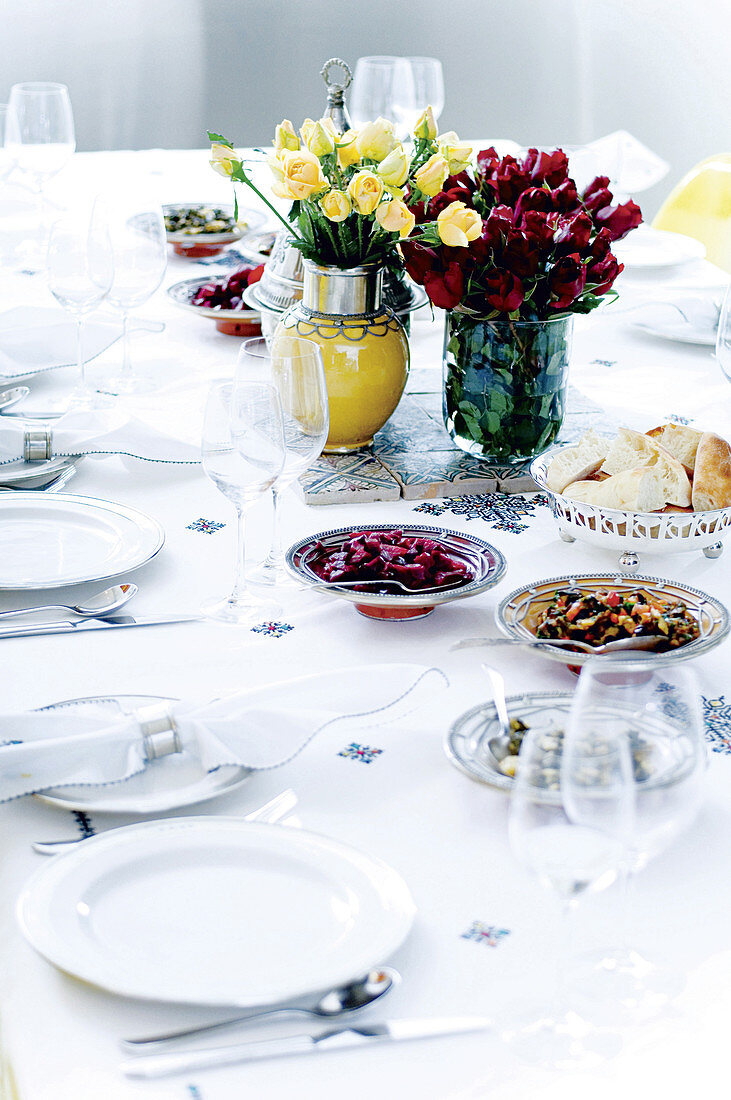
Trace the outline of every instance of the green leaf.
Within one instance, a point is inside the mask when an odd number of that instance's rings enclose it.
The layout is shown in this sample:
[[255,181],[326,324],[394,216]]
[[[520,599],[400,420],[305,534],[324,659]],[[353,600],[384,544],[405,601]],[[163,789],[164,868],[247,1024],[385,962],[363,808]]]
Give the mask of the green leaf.
[[233,149],[234,147],[230,141],[221,135],[209,131],[207,132],[209,141],[219,143]]

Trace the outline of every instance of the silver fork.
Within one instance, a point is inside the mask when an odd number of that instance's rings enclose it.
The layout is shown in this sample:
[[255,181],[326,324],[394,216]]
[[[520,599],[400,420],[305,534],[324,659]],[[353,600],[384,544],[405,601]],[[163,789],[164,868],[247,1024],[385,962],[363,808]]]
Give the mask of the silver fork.
[[[297,805],[297,797],[293,789],[286,789],[257,809],[246,814],[243,819],[250,822],[269,823],[274,823],[280,820]],[[91,836],[80,836],[75,838],[45,842],[41,841],[32,842],[31,847],[38,853],[44,855],[53,855],[58,854],[88,840]]]

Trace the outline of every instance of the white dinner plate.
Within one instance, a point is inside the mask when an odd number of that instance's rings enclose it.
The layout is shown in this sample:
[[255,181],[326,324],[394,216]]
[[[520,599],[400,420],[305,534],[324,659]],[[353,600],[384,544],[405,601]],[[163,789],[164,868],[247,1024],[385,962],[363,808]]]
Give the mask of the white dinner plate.
[[273,825],[249,823],[233,817],[194,817],[145,822],[93,836],[68,853],[55,857],[30,878],[17,903],[20,928],[33,947],[61,970],[117,994],[151,1000],[204,1005],[256,1006],[331,988],[359,977],[381,964],[400,946],[410,929],[416,908],[401,876],[384,863],[325,836]]
[[33,492],[14,491],[0,496],[0,590],[55,588],[115,577],[140,567],[157,554],[164,543],[164,531],[157,521],[138,510],[112,502],[67,494],[43,495]]
[[[67,786],[57,789],[51,788],[36,796],[39,800],[62,809],[99,813],[156,814],[206,801],[239,788],[252,772],[245,768],[226,768],[207,773],[202,767],[200,759],[185,751],[164,756],[150,762],[144,771],[121,783],[104,787],[90,786]],[[130,713],[134,709],[158,702],[172,702],[165,698],[154,696],[120,695],[114,696],[81,698],[63,701],[39,709],[44,710],[75,709],[85,717],[98,713],[102,719]]]
[[679,316],[675,318],[662,318],[656,316],[651,319],[635,319],[632,323],[633,327],[649,335],[660,338],[677,342],[703,346],[715,347],[717,336],[717,329],[711,326],[704,328],[698,327],[684,320]]
[[673,267],[704,258],[706,254],[705,246],[694,238],[684,235],[655,229],[646,225],[640,225],[623,240],[618,242],[612,248],[618,260],[625,265],[626,270]]

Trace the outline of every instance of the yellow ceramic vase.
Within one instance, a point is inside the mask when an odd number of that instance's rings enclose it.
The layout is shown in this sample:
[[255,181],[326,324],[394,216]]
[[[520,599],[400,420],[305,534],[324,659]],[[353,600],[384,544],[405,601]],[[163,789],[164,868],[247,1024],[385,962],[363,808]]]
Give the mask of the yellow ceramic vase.
[[405,387],[409,366],[408,341],[402,324],[381,300],[382,268],[376,264],[347,269],[318,265],[305,259],[303,298],[285,313],[274,334],[273,343],[278,350],[285,351],[287,336],[303,337],[317,342],[322,350],[328,394],[330,426],[324,452],[341,453],[367,447],[395,410]]

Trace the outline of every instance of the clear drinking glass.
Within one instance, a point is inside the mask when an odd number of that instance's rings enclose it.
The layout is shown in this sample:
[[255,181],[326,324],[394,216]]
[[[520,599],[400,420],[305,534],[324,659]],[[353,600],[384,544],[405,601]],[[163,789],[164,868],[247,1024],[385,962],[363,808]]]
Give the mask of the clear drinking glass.
[[329,408],[321,348],[312,341],[284,333],[275,339],[270,349],[263,338],[245,341],[240,350],[236,374],[237,381],[244,382],[256,379],[268,382],[276,388],[282,405],[284,429],[285,465],[272,487],[273,516],[271,545],[267,557],[261,565],[251,572],[250,579],[260,584],[281,585],[291,583],[284,569],[281,540],[280,495],[305,471],[320,454],[327,438],[329,427]]
[[445,101],[444,82],[442,64],[438,59],[430,57],[409,57],[404,59],[410,68],[410,78],[404,79],[403,72],[397,73],[394,96],[394,110],[398,124],[397,131],[401,141],[407,140],[413,132],[414,126],[425,109],[431,106],[435,121],[439,120]]
[[731,382],[731,282],[725,294],[719,317],[715,355],[726,378]]
[[15,168],[15,162],[9,150],[5,145],[5,137],[9,110],[9,106],[4,103],[0,103],[0,185],[4,182]]
[[[631,754],[634,797],[634,817],[620,873],[622,909],[617,933],[620,941],[614,950],[584,959],[584,980],[575,982],[575,992],[585,1000],[584,1011],[592,1011],[597,1018],[608,1012],[613,1019],[636,1023],[657,1014],[683,986],[683,976],[658,966],[630,947],[626,924],[630,909],[630,885],[649,860],[667,849],[695,818],[703,799],[707,754],[698,685],[690,670],[658,657],[652,663],[601,658],[583,666],[567,724],[567,745],[581,745],[591,740],[603,743],[625,744]],[[584,798],[580,783],[571,783],[563,776],[565,805],[570,821],[581,827],[603,828],[597,818],[597,808]]]
[[89,386],[86,376],[82,335],[83,318],[97,308],[109,292],[114,274],[112,250],[105,207],[96,201],[91,209],[68,214],[54,223],[51,230],[47,258],[47,272],[49,289],[62,307],[75,318],[77,333],[77,360],[80,382],[70,399],[70,408],[93,408],[105,403],[99,393]]
[[[380,117],[397,125],[400,121],[399,114],[411,117],[415,103],[415,94],[412,69],[406,58],[391,56],[369,56],[357,60],[348,107],[353,126],[357,129],[366,123]],[[414,118],[418,118],[418,111]]]
[[156,380],[133,369],[130,353],[129,334],[129,313],[149,299],[161,285],[167,267],[167,244],[162,209],[156,199],[138,188],[130,191],[110,193],[106,197],[110,213],[110,231],[114,260],[114,279],[107,300],[123,314],[122,362],[120,371],[104,381],[107,388],[115,394],[148,392],[155,388]]
[[245,514],[256,500],[271,489],[285,464],[285,446],[281,404],[275,386],[259,381],[218,382],[210,388],[205,413],[202,443],[203,468],[215,485],[235,506],[238,518],[238,534],[234,588],[228,597],[205,601],[201,611],[209,618],[237,624],[250,624],[276,618],[280,611],[277,605],[259,598],[247,587],[245,564]]
[[4,140],[4,150],[14,166],[18,168],[27,179],[38,200],[40,231],[38,240],[25,242],[22,259],[27,271],[41,271],[44,265],[47,242],[47,226],[45,186],[67,163],[75,151],[75,137],[73,116],[67,87],[62,84],[43,82],[13,84],[10,93]]
[[[596,818],[584,824],[571,821],[562,801],[562,732],[552,726],[536,727],[525,734],[520,750],[509,814],[509,836],[513,854],[540,883],[559,897],[563,912],[564,942],[570,913],[585,890],[605,888],[615,878],[623,856],[623,845],[632,819],[634,795],[629,751],[622,741],[605,742],[597,754],[597,744],[577,746],[573,765],[584,775],[584,798],[596,811]],[[566,987],[567,953],[565,942],[558,952],[552,1003],[548,1011],[505,1035],[521,1058],[539,1064],[560,1067],[593,1062],[614,1050],[615,1037],[595,1032],[569,1006]]]

